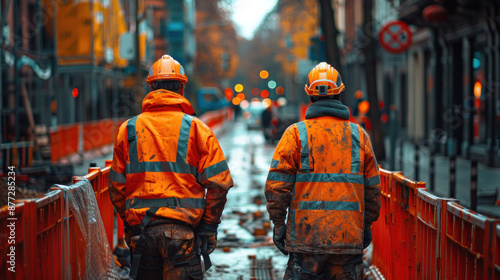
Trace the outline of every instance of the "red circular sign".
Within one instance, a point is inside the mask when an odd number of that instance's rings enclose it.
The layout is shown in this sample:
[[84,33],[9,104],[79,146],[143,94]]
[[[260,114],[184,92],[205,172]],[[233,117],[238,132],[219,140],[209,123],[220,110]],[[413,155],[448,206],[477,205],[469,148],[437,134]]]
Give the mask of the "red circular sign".
[[399,53],[405,51],[411,44],[411,33],[410,29],[408,25],[402,21],[398,20],[394,20],[388,22],[383,25],[379,32],[379,40],[382,46],[388,51],[392,53]]

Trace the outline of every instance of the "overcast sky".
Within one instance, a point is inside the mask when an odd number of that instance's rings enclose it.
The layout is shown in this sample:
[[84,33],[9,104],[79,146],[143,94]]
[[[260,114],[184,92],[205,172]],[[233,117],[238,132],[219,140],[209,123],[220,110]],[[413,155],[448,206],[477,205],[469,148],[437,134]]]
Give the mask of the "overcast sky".
[[274,7],[278,0],[234,0],[232,8],[233,12],[232,17],[233,22],[235,22],[238,32],[241,36],[249,40],[252,39],[254,33],[257,28],[268,12]]

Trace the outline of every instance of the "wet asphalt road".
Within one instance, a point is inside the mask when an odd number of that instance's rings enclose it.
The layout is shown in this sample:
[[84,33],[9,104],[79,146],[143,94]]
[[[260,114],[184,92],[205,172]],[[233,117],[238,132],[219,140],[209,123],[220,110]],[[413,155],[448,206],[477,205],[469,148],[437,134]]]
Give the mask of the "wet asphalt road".
[[271,269],[274,279],[282,279],[288,257],[283,255],[272,243],[272,224],[266,235],[254,236],[255,231],[266,231],[264,223],[269,222],[264,194],[264,187],[271,160],[276,145],[266,144],[261,130],[247,130],[246,125],[240,121],[229,126],[223,135],[218,137],[219,142],[225,154],[235,185],[228,193],[227,201],[218,231],[218,247],[211,255],[213,266],[206,274],[206,279],[251,279],[251,261],[248,256],[253,255],[258,259],[272,259],[273,268]]

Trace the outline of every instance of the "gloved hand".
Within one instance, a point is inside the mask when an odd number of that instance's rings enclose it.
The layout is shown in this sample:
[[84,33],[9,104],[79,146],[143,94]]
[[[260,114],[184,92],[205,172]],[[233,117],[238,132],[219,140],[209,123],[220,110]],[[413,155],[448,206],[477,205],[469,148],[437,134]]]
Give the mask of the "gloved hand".
[[363,249],[367,248],[370,244],[372,240],[372,237],[371,224],[366,224],[364,228],[364,232],[363,237],[364,235],[363,242]]
[[217,242],[217,229],[218,225],[213,225],[202,222],[196,229],[195,231],[198,238],[199,242],[198,246],[203,250],[204,246],[206,246],[207,252],[209,254],[213,252],[215,250]]
[[285,249],[286,229],[286,227],[284,223],[274,223],[273,237],[273,241],[275,245],[284,255],[288,255],[288,253]]

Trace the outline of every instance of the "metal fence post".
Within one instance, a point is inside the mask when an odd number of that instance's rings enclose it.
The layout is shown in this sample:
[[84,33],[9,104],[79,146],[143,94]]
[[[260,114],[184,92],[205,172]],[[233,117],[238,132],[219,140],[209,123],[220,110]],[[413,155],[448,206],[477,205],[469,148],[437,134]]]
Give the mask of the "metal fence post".
[[476,211],[477,211],[477,173],[478,161],[476,160],[472,160],[471,163],[471,202],[470,206],[471,210]]
[[450,189],[449,196],[452,198],[456,198],[456,188],[455,190],[456,184],[455,180],[456,162],[456,155],[452,155],[451,157],[450,155]]
[[419,175],[419,160],[420,162],[419,155],[419,147],[418,143],[415,143],[414,146],[414,180],[417,181],[418,181]]
[[429,174],[430,186],[429,188],[431,192],[434,191],[435,177],[435,151],[434,147],[432,147],[429,159]]

